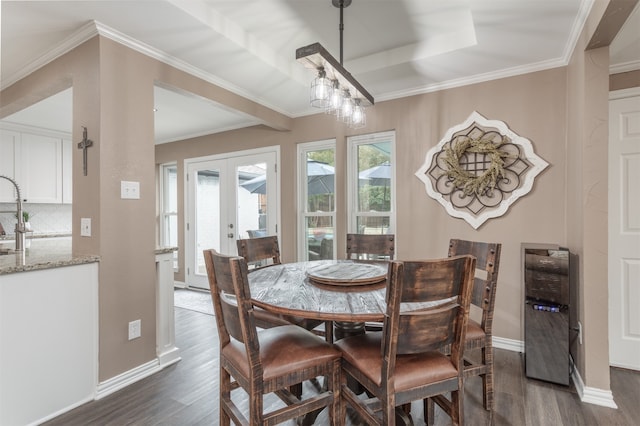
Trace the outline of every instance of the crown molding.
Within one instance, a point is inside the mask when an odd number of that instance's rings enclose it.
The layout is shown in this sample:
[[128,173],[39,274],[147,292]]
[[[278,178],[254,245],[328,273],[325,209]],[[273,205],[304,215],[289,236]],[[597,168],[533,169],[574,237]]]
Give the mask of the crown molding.
[[635,61],[631,61],[623,63],[610,65],[609,70],[609,75],[628,72],[640,70],[640,59]]

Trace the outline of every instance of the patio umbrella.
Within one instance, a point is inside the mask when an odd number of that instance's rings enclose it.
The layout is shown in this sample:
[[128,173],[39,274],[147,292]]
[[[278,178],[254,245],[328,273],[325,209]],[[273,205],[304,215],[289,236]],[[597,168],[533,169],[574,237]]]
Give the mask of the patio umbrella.
[[372,187],[383,187],[383,200],[387,200],[387,194],[389,193],[389,189],[391,178],[391,166],[388,161],[381,164],[362,171],[359,175],[360,186],[369,185]]
[[[329,194],[334,192],[334,180],[335,172],[334,167],[328,164],[312,160],[307,160],[308,192],[309,195],[324,194]],[[241,184],[242,187],[253,193],[266,194],[266,175],[260,175]]]
[[361,182],[374,186],[389,186],[391,178],[391,167],[388,161],[379,165],[365,170],[359,173],[359,180],[364,180],[367,182]]

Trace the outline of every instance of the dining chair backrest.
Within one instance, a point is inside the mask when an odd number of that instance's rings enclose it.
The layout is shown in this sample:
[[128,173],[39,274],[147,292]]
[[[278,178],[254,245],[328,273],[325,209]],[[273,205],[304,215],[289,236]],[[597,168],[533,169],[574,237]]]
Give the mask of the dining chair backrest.
[[455,256],[468,254],[476,257],[476,272],[474,278],[474,284],[471,299],[472,304],[482,309],[481,327],[487,333],[491,333],[496,294],[497,282],[501,251],[501,243],[493,243],[479,242],[457,239],[450,239],[448,256]]
[[[258,340],[255,337],[256,330],[249,288],[246,279],[246,263],[242,257],[222,255],[214,250],[206,250],[204,254],[205,258],[205,264],[209,278],[210,288],[222,349],[229,343],[231,338],[243,343],[257,344]],[[251,349],[259,350],[259,346]],[[245,327],[241,327],[244,321]]]
[[[264,267],[281,264],[279,245],[277,236],[268,236],[266,237],[237,240],[237,245],[238,255],[244,258],[247,264],[249,269],[253,270]],[[313,320],[302,318],[282,315],[278,315],[259,309],[255,309],[254,312],[257,325],[262,328],[268,328],[280,325],[285,321],[298,325],[308,330],[312,330],[319,335],[327,337],[326,331],[314,330],[318,325],[322,324],[322,320]],[[329,340],[331,340],[331,334],[328,334]]]
[[[468,319],[475,261],[473,256],[466,255],[447,258],[419,261],[390,261],[386,297],[386,310],[382,332],[368,333],[339,340],[335,344],[343,353],[343,381],[354,380],[363,385],[370,398],[362,399],[347,386],[342,388],[344,405],[341,409],[341,417],[346,411],[346,405],[351,406],[367,425],[395,425],[396,414],[404,412],[400,407],[410,407],[411,401],[424,400],[426,418],[431,419],[434,400],[450,416],[454,425],[463,424],[464,410],[463,362],[465,333]],[[441,351],[445,346],[451,349],[449,355]]]
[[237,240],[237,247],[238,255],[244,258],[250,268],[258,268],[281,263],[278,236],[267,236],[258,238],[242,239]]
[[[213,250],[203,251],[220,342],[220,352],[218,358],[220,375],[219,386],[220,419],[218,424],[229,425],[231,419],[234,423],[254,426],[278,423],[299,418],[320,408],[329,407],[330,424],[342,424],[338,421],[340,353],[329,343],[309,331],[290,323],[258,331],[249,287],[247,263],[243,257],[222,255]],[[293,393],[305,382],[320,376],[327,377],[327,387],[312,397],[302,398],[302,394]],[[265,412],[264,398],[265,394],[276,394],[286,407]],[[237,406],[230,393],[237,388],[241,388],[248,393],[249,408]]]
[[[462,360],[458,358],[463,352],[461,346],[468,316],[475,258],[469,256],[458,256],[450,258],[421,261],[393,261],[390,266],[390,277],[387,289],[387,312],[383,332],[384,347],[390,360],[397,355],[420,353],[436,350],[446,345],[452,345],[452,362],[462,367]],[[392,377],[394,371],[387,365],[388,378]]]
[[348,259],[371,260],[393,260],[395,251],[395,234],[357,234],[349,233],[347,236],[346,254]]
[[465,377],[481,376],[483,384],[483,404],[485,409],[492,410],[494,406],[494,370],[492,336],[492,328],[501,251],[501,243],[494,243],[480,242],[457,239],[451,239],[449,245],[448,256],[455,256],[467,254],[476,257],[476,268],[471,303],[481,309],[481,316],[479,322],[475,321],[475,314],[468,322],[465,343],[467,350],[481,350],[479,356],[467,357],[465,365]]

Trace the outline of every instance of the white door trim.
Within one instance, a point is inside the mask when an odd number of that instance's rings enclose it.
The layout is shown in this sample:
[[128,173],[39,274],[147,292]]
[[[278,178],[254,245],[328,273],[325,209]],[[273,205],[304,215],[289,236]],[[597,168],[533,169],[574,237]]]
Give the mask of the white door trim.
[[[640,292],[640,247],[634,252],[635,244],[638,244],[640,230],[631,222],[623,229],[623,216],[636,215],[631,212],[639,210],[637,204],[629,206],[624,189],[624,181],[630,183],[627,187],[633,190],[638,190],[629,180],[635,180],[628,173],[638,173],[632,165],[638,163],[636,146],[632,145],[640,131],[634,125],[635,119],[625,125],[616,115],[624,112],[624,108],[631,108],[630,103],[636,99],[640,102],[640,87],[610,92],[609,155],[609,210],[608,277],[609,299],[608,305],[609,339],[609,365],[631,369],[640,370],[640,322],[636,315],[640,306],[625,304],[636,299],[632,294]],[[628,152],[627,161],[634,163],[625,168],[620,161],[623,152]],[[629,133],[626,138],[627,142],[622,143],[625,137],[621,132],[626,129]],[[638,197],[634,196],[629,199],[637,203]],[[626,169],[627,175],[623,175]]]

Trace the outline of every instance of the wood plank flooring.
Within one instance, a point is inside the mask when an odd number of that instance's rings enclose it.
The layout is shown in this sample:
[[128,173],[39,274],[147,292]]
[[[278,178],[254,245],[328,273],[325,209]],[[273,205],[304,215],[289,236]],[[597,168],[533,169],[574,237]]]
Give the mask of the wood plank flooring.
[[[43,424],[50,426],[127,425],[217,425],[219,420],[218,411],[218,340],[214,316],[176,307],[176,338],[182,360],[158,373],[100,400],[88,403]],[[496,349],[496,407],[493,418],[482,408],[481,383],[480,378],[472,378],[467,381],[465,397],[465,419],[467,425],[519,425],[634,426],[640,424],[640,373],[616,368],[611,368],[611,386],[618,409],[614,409],[582,403],[573,387],[566,387],[528,379],[523,374],[523,354]],[[415,425],[425,424],[419,403],[414,403],[412,413]],[[441,412],[436,412],[435,425],[450,425],[450,419]],[[328,424],[326,413],[322,412],[315,423],[322,426]],[[313,392],[313,385],[305,383],[304,392]],[[236,391],[239,402],[246,403],[247,398]],[[358,421],[349,418],[346,425],[357,425]],[[271,398],[267,403],[274,404],[277,398]]]

